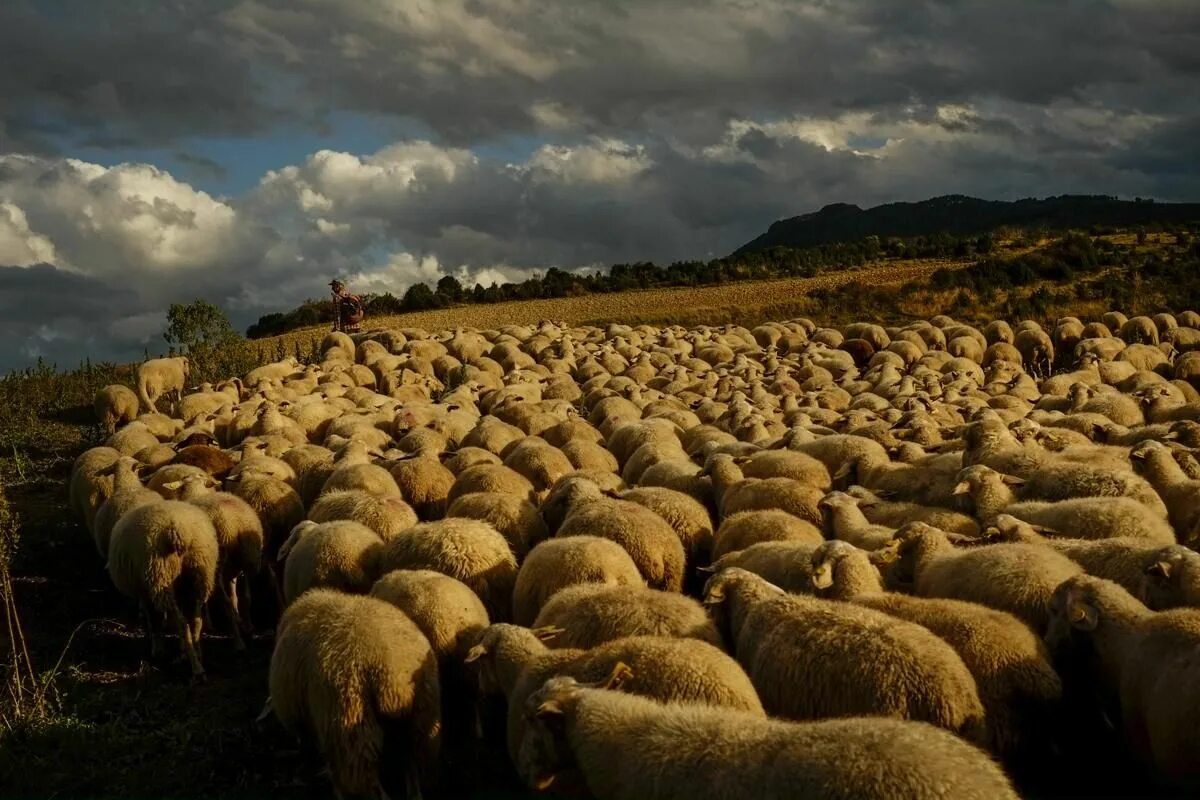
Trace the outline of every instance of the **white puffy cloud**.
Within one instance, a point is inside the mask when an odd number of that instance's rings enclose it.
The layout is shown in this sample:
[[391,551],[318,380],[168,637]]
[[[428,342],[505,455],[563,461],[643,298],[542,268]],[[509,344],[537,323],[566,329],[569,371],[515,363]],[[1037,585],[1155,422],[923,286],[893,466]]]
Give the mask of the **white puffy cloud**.
[[47,237],[30,230],[25,213],[20,207],[8,202],[0,202],[0,264],[15,266],[26,266],[36,263],[54,263],[57,257],[53,243]]
[[109,168],[73,159],[60,160],[11,154],[0,156],[0,201],[8,211],[9,227],[28,231],[27,244],[36,250],[37,260],[90,275],[127,280],[135,289],[159,287],[165,282],[222,268],[226,262],[236,261],[236,249],[246,242],[234,208],[148,164],[123,164]]

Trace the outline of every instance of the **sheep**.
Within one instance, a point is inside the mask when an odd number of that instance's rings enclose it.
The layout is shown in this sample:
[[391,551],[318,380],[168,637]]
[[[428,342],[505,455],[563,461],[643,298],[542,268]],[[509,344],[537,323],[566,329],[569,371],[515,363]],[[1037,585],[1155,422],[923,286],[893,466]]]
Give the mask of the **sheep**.
[[812,554],[821,546],[818,542],[785,540],[760,542],[726,554],[714,561],[705,571],[715,573],[735,567],[754,573],[770,583],[788,592],[797,593],[809,593],[813,592],[812,577]]
[[228,491],[246,501],[259,517],[264,530],[264,553],[269,571],[273,572],[272,563],[281,544],[304,518],[305,510],[299,496],[291,486],[276,478],[249,476],[226,479]]
[[885,577],[889,587],[911,587],[916,595],[970,601],[1013,614],[1036,630],[1043,630],[1048,620],[1050,598],[1057,584],[1082,571],[1080,566],[1065,556],[1032,544],[1006,543],[956,550],[945,533],[922,523],[911,523],[897,531],[896,558],[888,567]]
[[821,514],[818,505],[824,493],[818,489],[787,478],[745,479],[733,456],[722,453],[715,453],[708,458],[701,474],[711,476],[717,505],[718,517],[722,518],[740,511],[778,509],[815,524],[821,524]]
[[441,463],[437,456],[432,454],[418,453],[393,462],[390,473],[400,490],[401,495],[422,521],[431,521],[445,516],[448,494],[456,479],[455,475]]
[[794,430],[778,442],[775,447],[803,453],[818,459],[825,465],[831,476],[840,473],[847,464],[860,461],[864,463],[885,463],[889,460],[887,452],[882,445],[864,437],[841,434],[833,434],[806,440],[803,431],[799,429]]
[[97,508],[93,522],[93,535],[96,547],[101,557],[107,559],[112,530],[116,524],[126,513],[134,508],[152,503],[158,502],[163,499],[157,492],[143,487],[138,477],[139,463],[134,459],[123,456],[109,466],[99,471],[95,475],[103,477],[112,476],[112,494]]
[[106,446],[116,449],[122,455],[132,456],[143,449],[159,444],[159,438],[143,423],[136,421],[128,424],[111,435],[105,442]]
[[603,471],[617,473],[619,466],[615,456],[601,445],[589,440],[579,439],[571,439],[558,446],[568,459],[575,469]]
[[819,506],[825,514],[825,532],[829,537],[844,541],[864,550],[876,550],[888,544],[891,540],[895,530],[889,527],[870,523],[859,508],[857,498],[842,492],[831,492],[821,500]]
[[313,736],[339,796],[388,797],[381,769],[402,766],[407,797],[419,797],[422,789],[432,789],[441,742],[440,689],[436,659],[421,630],[402,612],[379,598],[347,596],[331,590],[312,590],[289,608],[281,619],[269,670],[269,710],[291,734]]
[[[1001,472],[1025,479],[1020,492],[1021,498],[1054,501],[1080,497],[1129,497],[1144,504],[1155,513],[1167,517],[1167,508],[1151,484],[1130,470],[1065,460],[1060,454],[1034,453],[1021,447],[999,418],[986,418],[967,426],[964,437],[966,447],[962,460],[963,467],[983,464]],[[1084,459],[1094,458],[1094,453],[1088,453]]]
[[402,493],[394,478],[387,470],[374,464],[367,463],[337,466],[321,487],[321,495],[336,491],[360,490],[383,496],[390,496],[403,499]]
[[486,693],[503,692],[508,704],[508,747],[515,764],[525,735],[525,699],[552,677],[565,674],[579,679],[600,679],[618,664],[632,665],[637,677],[624,685],[624,690],[666,703],[700,704],[740,710],[761,718],[766,715],[752,685],[739,664],[716,647],[698,640],[643,636],[628,637],[606,643],[591,650],[550,649],[540,637],[557,633],[554,629],[533,631],[513,625],[497,624],[483,631],[465,659],[477,669],[480,689]]
[[1007,514],[1029,523],[1079,538],[1096,539],[1119,537],[1137,537],[1163,544],[1175,543],[1175,535],[1167,521],[1149,510],[1145,505],[1126,497],[1093,497],[1068,499],[1055,502],[1017,501],[1011,486],[1022,487],[1026,482],[1019,478],[1003,475],[983,465],[974,465],[959,472],[956,494],[969,496],[974,505],[977,517],[986,524],[1001,514]]
[[859,508],[870,523],[897,528],[908,522],[921,521],[951,533],[956,533],[973,538],[980,534],[980,524],[969,516],[949,509],[906,502],[885,501],[863,486],[850,486],[845,492],[857,499]]
[[1044,744],[1044,729],[1055,717],[1062,695],[1062,684],[1038,635],[1012,615],[964,601],[915,597],[883,591],[878,570],[869,560],[868,554],[845,543],[833,541],[821,546],[812,557],[813,584],[819,596],[848,601],[925,627],[954,648],[974,677],[985,712],[989,747],[1007,759],[1033,757]]
[[502,621],[508,619],[511,609],[513,588],[517,572],[516,560],[506,540],[495,528],[483,521],[460,518],[448,518],[440,521],[420,523],[402,532],[384,545],[379,561],[381,570],[410,569],[430,569],[458,579],[476,593],[487,609],[491,619]]
[[226,479],[237,465],[237,461],[228,453],[216,447],[206,444],[193,444],[176,449],[173,453],[169,463],[186,465],[196,467],[203,470],[215,479],[220,481]]
[[502,461],[499,456],[481,448],[473,447],[461,447],[454,451],[441,453],[439,457],[447,468],[457,476],[470,467],[480,464],[501,465]]
[[1048,375],[1053,367],[1055,356],[1055,347],[1049,336],[1044,331],[1027,329],[1016,333],[1013,343],[1021,355],[1024,363],[1028,365],[1035,374]]
[[1159,332],[1153,320],[1145,316],[1139,316],[1128,319],[1119,327],[1119,335],[1126,343],[1133,344],[1139,343],[1158,346],[1159,342]]
[[750,572],[732,567],[712,577],[704,588],[704,603],[759,693],[764,707],[770,714],[798,720],[835,716],[874,715],[926,721],[971,738],[983,738],[984,712],[974,679],[953,649],[926,629],[872,610],[800,595],[789,595]]
[[1060,663],[1072,665],[1065,680],[1079,679],[1099,689],[1103,702],[1121,723],[1131,749],[1163,782],[1195,792],[1200,786],[1200,754],[1195,745],[1195,719],[1200,710],[1200,666],[1192,654],[1200,649],[1200,611],[1185,608],[1153,613],[1114,582],[1081,574],[1063,582],[1054,593],[1051,604],[1052,614],[1045,639]]
[[[633,502],[608,497],[592,482],[582,479],[571,479],[563,490],[556,489],[556,496],[562,499],[567,511],[554,536],[595,535],[615,541],[626,550],[651,588],[673,591],[682,591],[686,558],[683,544],[671,525],[648,508]],[[543,507],[543,518],[550,522]]]
[[811,585],[808,592],[825,599],[847,600],[864,593],[877,593],[883,591],[882,578],[868,551],[841,540],[830,540],[815,549],[810,558],[810,575]]
[[447,500],[450,504],[462,495],[484,492],[496,492],[509,494],[532,502],[536,502],[537,496],[532,483],[522,475],[503,465],[480,464],[470,467],[459,473],[447,496]]
[[740,464],[744,478],[790,478],[822,491],[828,491],[831,487],[830,474],[824,463],[814,457],[801,452],[786,450],[763,450],[749,456]]
[[1060,538],[1043,535],[1037,528],[1014,517],[1000,514],[988,531],[989,539],[1035,544],[1048,547],[1072,559],[1088,573],[1117,583],[1152,609],[1159,610],[1182,606],[1200,605],[1200,583],[1192,571],[1200,562],[1200,556],[1180,545],[1164,545],[1136,537],[1119,537],[1095,540],[1083,538]]
[[114,464],[123,454],[115,449],[104,446],[89,449],[80,454],[73,463],[68,485],[68,504],[72,511],[83,519],[86,530],[91,537],[94,531],[94,518],[100,506],[113,492],[114,480],[112,476],[99,473]]
[[419,627],[430,643],[436,658],[443,667],[449,667],[465,658],[477,635],[490,624],[487,612],[477,595],[463,583],[442,573],[430,570],[395,570],[385,574],[375,582],[370,591],[371,596],[384,600],[402,611]]
[[503,464],[528,479],[539,496],[544,495],[563,476],[571,472],[576,468],[562,451],[550,445],[539,437],[529,436],[506,449]]
[[127,387],[122,385],[109,385],[98,390],[93,401],[93,409],[99,422],[109,434],[114,433],[118,427],[132,422],[137,418],[139,411],[139,397]]
[[1152,609],[1161,610],[1183,606],[1200,607],[1200,554],[1189,548],[1176,545],[1160,549],[1144,562],[1142,583],[1135,595]]
[[1129,455],[1135,471],[1147,479],[1165,503],[1172,526],[1182,542],[1189,545],[1200,518],[1200,480],[1189,479],[1173,458],[1168,447],[1156,441],[1145,441],[1133,448]]
[[283,460],[266,454],[269,447],[266,443],[255,443],[243,448],[243,457],[230,471],[227,478],[251,475],[258,477],[273,477],[294,486],[298,483],[297,477],[294,470]]
[[534,506],[522,497],[496,492],[478,492],[459,496],[452,502],[446,512],[446,517],[459,517],[486,521],[504,536],[518,561],[523,560],[533,547],[549,537],[547,526]]
[[228,615],[235,646],[239,650],[246,649],[241,630],[246,624],[238,606],[237,579],[244,575],[248,578],[260,571],[264,542],[262,523],[253,509],[239,497],[225,492],[210,492],[207,480],[197,477],[185,478],[181,499],[201,509],[210,519],[217,537],[219,557],[217,572],[216,589]]
[[322,495],[309,510],[308,519],[320,523],[342,520],[358,522],[376,533],[383,540],[390,540],[419,522],[416,512],[403,500],[396,497],[376,495],[362,490],[332,491]]
[[217,535],[209,518],[201,509],[181,501],[163,501],[132,508],[114,525],[108,549],[107,571],[119,592],[138,601],[144,617],[153,657],[161,657],[163,648],[157,617],[164,614],[174,623],[195,679],[205,675],[200,656],[202,611],[215,586],[219,556]]
[[[566,676],[553,678],[528,698],[523,711],[531,720],[517,763],[525,782],[541,790],[583,780],[591,795],[616,800],[685,800],[752,795],[767,800],[796,797],[816,797],[864,800],[905,797],[921,800],[948,797],[976,800],[1017,797],[1004,773],[980,751],[948,733],[920,723],[871,718],[798,723],[764,719],[747,712],[685,704],[662,705],[654,700],[603,689],[618,685],[613,676],[601,687],[587,687]],[[614,671],[616,679],[629,675],[621,664]]]
[[713,525],[708,511],[703,504],[687,494],[662,487],[638,487],[622,492],[619,496],[621,500],[637,503],[651,510],[670,524],[683,545],[688,565],[707,563],[713,542]]
[[278,558],[284,562],[283,594],[286,604],[290,605],[305,592],[318,587],[327,587],[353,593],[367,593],[380,571],[383,541],[377,533],[358,523],[348,520],[337,520],[321,523],[306,520],[298,524],[278,550]]
[[583,584],[564,588],[555,593],[542,608],[534,622],[534,628],[554,627],[563,631],[550,642],[552,647],[591,649],[603,643],[624,637],[645,635],[700,639],[718,647],[722,647],[722,638],[698,601],[679,594],[631,585]]
[[821,530],[811,523],[783,511],[774,510],[740,512],[724,518],[714,537],[711,557],[715,561],[726,555],[762,542],[792,541],[818,544],[825,540]]
[[644,586],[645,582],[632,559],[622,547],[611,540],[593,536],[574,536],[560,539],[552,539],[542,542],[532,549],[521,565],[514,585],[512,619],[519,625],[532,625],[547,602],[555,593],[566,587],[581,584],[595,584]]
[[143,410],[147,412],[155,412],[157,400],[164,395],[173,396],[177,400],[181,398],[190,373],[190,363],[187,357],[174,357],[148,360],[139,365],[136,375],[137,393]]

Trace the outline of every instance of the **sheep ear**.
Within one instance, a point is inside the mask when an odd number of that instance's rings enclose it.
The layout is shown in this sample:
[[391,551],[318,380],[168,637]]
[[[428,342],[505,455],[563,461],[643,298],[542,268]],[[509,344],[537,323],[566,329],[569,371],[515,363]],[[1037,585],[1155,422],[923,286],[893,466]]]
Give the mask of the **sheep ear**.
[[1002,478],[1003,483],[1012,486],[1019,487],[1025,485],[1025,479],[1016,476],[1008,475],[1004,475]]
[[868,561],[878,568],[892,564],[899,559],[899,550],[900,544],[899,540],[893,540],[877,550],[868,551]]
[[955,486],[952,494],[956,496],[970,494],[971,488],[969,481],[962,481]]
[[696,569],[697,572],[705,574],[713,574],[717,572],[717,568],[715,564],[708,565],[702,566],[697,566]]
[[723,588],[719,587],[714,587],[705,594],[703,601],[703,605],[707,607],[719,605],[725,600],[725,594]]
[[560,720],[564,715],[564,711],[560,703],[556,700],[550,699],[539,704],[535,712],[535,717],[543,721]]
[[531,631],[539,641],[545,642],[550,641],[565,633],[565,629],[554,625],[549,625],[535,628]]
[[1163,578],[1170,578],[1172,566],[1170,562],[1165,560],[1159,560],[1147,566],[1144,571],[1146,575],[1151,575]]
[[1098,625],[1098,613],[1095,607],[1075,597],[1070,597],[1068,603],[1068,618],[1072,627],[1082,631],[1093,631]]
[[482,645],[476,645],[471,647],[464,659],[464,663],[473,663],[488,654],[487,648]]
[[179,489],[183,486],[183,481],[173,481],[162,484],[162,488],[166,489],[169,491],[175,491]]
[[601,685],[602,689],[617,691],[620,687],[634,676],[632,669],[628,665],[623,662],[617,662],[614,666],[610,674]]

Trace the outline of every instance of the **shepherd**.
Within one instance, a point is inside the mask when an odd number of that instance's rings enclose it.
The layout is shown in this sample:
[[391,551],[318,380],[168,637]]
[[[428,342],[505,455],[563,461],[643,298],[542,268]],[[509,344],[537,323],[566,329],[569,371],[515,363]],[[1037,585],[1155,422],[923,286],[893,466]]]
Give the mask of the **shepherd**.
[[334,308],[334,315],[333,330],[349,333],[359,332],[365,313],[363,303],[359,296],[349,293],[341,281],[334,278],[330,283]]

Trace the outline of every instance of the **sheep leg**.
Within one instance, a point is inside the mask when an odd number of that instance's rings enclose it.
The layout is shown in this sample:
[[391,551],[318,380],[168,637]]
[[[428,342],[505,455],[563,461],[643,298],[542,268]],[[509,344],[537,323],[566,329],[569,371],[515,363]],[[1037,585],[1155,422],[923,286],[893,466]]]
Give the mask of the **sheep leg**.
[[239,604],[239,614],[241,619],[243,631],[243,635],[247,636],[252,635],[254,631],[253,616],[253,597],[250,588],[250,580],[237,582],[236,586],[237,600]]
[[156,661],[163,658],[165,646],[159,626],[156,619],[156,610],[142,600],[139,604],[139,612],[143,619],[147,636],[149,640],[151,659]]
[[193,639],[192,628],[177,604],[172,597],[170,604],[179,634],[181,643],[187,655],[194,679],[204,676],[204,670],[201,664]]
[[190,622],[191,623],[190,630],[194,649],[199,657],[201,649],[201,636],[204,619],[202,614],[202,610],[206,609],[206,604],[198,600],[196,606],[193,611]]
[[280,616],[286,608],[286,604],[279,579],[277,571],[274,564],[268,563],[267,567],[268,577],[277,601],[277,606]]
[[246,647],[242,634],[242,622],[239,615],[237,599],[237,576],[230,577],[228,583],[221,582],[220,590],[229,620],[236,650],[244,651]]
[[[422,795],[418,770],[415,759],[411,759],[405,774],[405,790],[407,800],[422,800]],[[381,786],[379,790],[381,798],[387,798]]]

